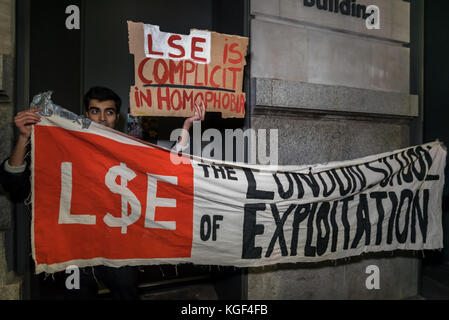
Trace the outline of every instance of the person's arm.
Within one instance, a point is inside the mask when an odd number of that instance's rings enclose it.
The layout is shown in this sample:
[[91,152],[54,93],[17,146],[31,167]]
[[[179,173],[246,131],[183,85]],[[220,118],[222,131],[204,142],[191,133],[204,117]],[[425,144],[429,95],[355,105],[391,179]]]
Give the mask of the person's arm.
[[18,113],[14,119],[15,124],[19,132],[19,136],[15,146],[8,161],[8,166],[13,168],[22,167],[25,165],[25,158],[27,151],[26,147],[31,134],[32,126],[40,121],[40,116],[36,112],[40,111],[40,108],[34,108],[36,109],[31,109]]
[[24,169],[26,152],[27,152],[27,148],[28,138],[24,137],[25,136],[20,135],[9,158],[5,163],[5,170],[8,172],[15,173],[19,173],[18,170],[22,169]]
[[23,201],[28,195],[30,191],[30,171],[25,161],[25,157],[27,152],[27,146],[28,140],[31,134],[32,126],[40,121],[40,116],[36,113],[41,109],[32,109],[18,113],[14,119],[15,124],[19,132],[19,136],[10,157],[0,164],[0,184],[4,187],[5,191],[9,192],[13,201]]
[[204,121],[205,115],[205,106],[203,101],[198,105],[195,101],[194,108],[195,106],[195,111],[194,116],[191,117],[186,119],[183,126],[181,136],[179,136],[178,140],[174,147],[177,151],[182,151],[188,148],[189,146],[189,130],[190,130],[192,126],[194,121]]

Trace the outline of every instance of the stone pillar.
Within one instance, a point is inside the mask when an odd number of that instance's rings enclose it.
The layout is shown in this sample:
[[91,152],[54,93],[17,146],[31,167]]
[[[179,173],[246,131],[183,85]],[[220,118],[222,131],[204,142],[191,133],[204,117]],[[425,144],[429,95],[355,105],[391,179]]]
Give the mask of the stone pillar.
[[[0,0],[0,103],[0,159],[4,159],[11,152],[13,139],[13,127],[12,123],[14,114],[13,90],[14,80],[14,24],[15,0]],[[0,300],[10,299],[13,300],[21,299],[21,293],[22,281],[11,269],[11,261],[7,261],[7,236],[11,234],[13,205],[4,191],[0,188]]]
[[[419,116],[419,97],[410,93],[410,17],[410,3],[400,0],[358,0],[357,4],[363,5],[374,4],[381,9],[381,30],[368,30],[363,19],[313,7],[306,6],[302,0],[251,0],[251,128],[256,129],[278,129],[279,163],[283,165],[300,165],[349,160],[410,146],[410,122]],[[418,295],[419,255],[413,252],[389,252],[364,255],[334,262],[288,264],[262,268],[250,268],[248,272],[248,299],[400,299]],[[380,270],[380,290],[368,290],[365,285],[366,267],[376,265]]]

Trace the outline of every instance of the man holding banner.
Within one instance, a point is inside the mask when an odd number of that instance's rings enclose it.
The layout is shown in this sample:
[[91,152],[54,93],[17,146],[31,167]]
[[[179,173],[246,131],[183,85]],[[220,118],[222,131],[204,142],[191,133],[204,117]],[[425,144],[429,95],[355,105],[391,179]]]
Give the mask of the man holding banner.
[[[13,202],[24,202],[31,192],[30,178],[30,164],[27,158],[27,148],[32,130],[32,126],[40,122],[41,117],[38,113],[42,108],[35,108],[19,112],[14,119],[15,124],[19,132],[18,138],[10,157],[0,165],[0,182],[10,194]],[[80,285],[78,290],[64,290],[64,296],[69,299],[76,298],[87,299],[96,298],[98,290],[97,277],[105,284],[112,293],[115,299],[139,299],[137,287],[138,270],[129,266],[117,268],[99,266],[94,268],[82,268],[80,274]],[[102,87],[92,87],[84,97],[85,114],[88,119],[112,129],[116,128],[120,115],[121,98],[110,89]],[[174,147],[177,152],[188,148],[188,133],[194,121],[203,121],[205,116],[204,103],[195,104],[195,115],[185,120],[182,133]]]

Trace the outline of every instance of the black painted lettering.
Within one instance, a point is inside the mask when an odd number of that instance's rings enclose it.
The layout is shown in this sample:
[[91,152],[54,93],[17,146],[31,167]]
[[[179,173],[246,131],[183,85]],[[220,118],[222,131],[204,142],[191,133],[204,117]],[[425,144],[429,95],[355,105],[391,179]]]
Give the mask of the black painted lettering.
[[226,179],[225,171],[223,167],[217,167],[212,165],[211,167],[212,167],[214,173],[215,179],[218,179],[219,177],[218,173],[220,173],[222,179]]
[[288,199],[292,197],[293,193],[293,181],[289,173],[287,172],[284,173],[287,179],[288,183],[288,190],[284,192],[284,188],[279,178],[277,173],[274,173],[273,176],[278,188],[278,192],[281,198],[284,199]]
[[[349,194],[352,188],[352,185],[350,177],[347,174],[344,167],[340,169],[332,169],[331,171],[335,178],[337,182],[341,196],[345,196]],[[340,179],[338,172],[340,172],[343,174],[344,178],[345,179]],[[348,181],[347,182],[347,186],[346,188],[342,180]]]
[[266,208],[266,204],[262,203],[257,204],[245,204],[244,209],[243,237],[242,252],[242,259],[261,259],[262,247],[255,247],[255,237],[264,233],[264,226],[260,224],[257,224],[256,218],[257,216],[257,211],[264,211]]
[[354,188],[353,189],[352,193],[354,193],[356,189],[357,190],[361,191],[362,190],[366,187],[366,178],[361,171],[358,165],[353,167],[348,167],[348,170],[357,178],[355,182],[354,183],[355,186],[359,186]]
[[237,181],[238,179],[236,178],[238,177],[232,176],[236,174],[236,173],[234,169],[230,167],[225,167],[225,168],[227,175],[227,179],[230,180]]
[[[374,163],[367,163],[366,162],[365,167],[373,172],[382,174],[385,177],[380,182],[385,181],[388,179],[388,172],[382,168],[378,167],[374,167],[373,164]],[[381,163],[383,161],[380,159],[377,161]],[[371,186],[368,187],[372,187],[372,184]]]
[[412,165],[412,159],[407,156],[407,152],[405,151],[404,150],[401,154],[401,155],[406,161],[404,169],[402,171],[402,179],[407,183],[411,183],[413,180],[413,175],[411,167]]
[[374,192],[370,194],[370,197],[376,200],[376,206],[378,215],[378,219],[376,233],[376,245],[380,245],[382,241],[382,230],[383,222],[385,215],[385,211],[382,202],[383,199],[387,199],[388,197],[387,192]]
[[421,209],[421,207],[419,194],[421,190],[417,190],[413,202],[412,216],[411,229],[411,242],[416,244],[416,219],[418,218],[420,229],[422,235],[423,243],[426,243],[427,238],[428,218],[428,209],[429,193],[429,189],[423,189],[423,205]]
[[357,182],[353,172],[350,170],[353,168],[349,167],[344,168],[347,170],[347,174],[348,174],[350,178],[352,183],[352,187],[351,194],[352,194],[356,191],[357,187]]
[[335,201],[332,208],[331,212],[331,216],[332,234],[332,243],[331,252],[336,252],[337,247],[338,235],[338,231],[339,231],[337,222],[336,221],[336,216],[338,204],[338,201]]
[[314,198],[319,196],[319,186],[317,182],[312,173],[306,174],[299,174],[298,172],[297,176],[298,176],[303,180],[304,180],[311,190]]
[[209,215],[203,215],[201,219],[200,228],[200,237],[202,241],[208,241],[210,237],[211,233],[211,220]]
[[316,255],[316,247],[315,247],[311,245],[313,237],[313,232],[314,228],[313,224],[315,215],[315,212],[317,207],[317,203],[313,203],[308,217],[307,232],[307,236],[304,254],[307,257],[315,257]]
[[389,198],[392,203],[392,208],[389,221],[388,223],[387,242],[387,244],[392,244],[393,238],[393,230],[395,218],[396,213],[398,205],[398,199],[395,193],[393,192],[388,192]]
[[[393,169],[389,163],[387,157],[384,158],[382,158],[382,160],[385,165],[388,169],[388,178],[383,181],[382,181],[380,185],[383,187],[387,186],[389,182],[390,186],[394,185],[393,184]],[[390,155],[391,159],[393,159],[392,155],[391,157]]]
[[223,221],[224,216],[220,215],[214,215],[213,218],[213,226],[212,241],[216,241],[217,239],[217,231],[220,227],[218,221]]
[[298,199],[302,199],[304,196],[304,189],[301,181],[297,173],[291,173],[296,183],[298,190]]
[[[316,220],[317,236],[316,251],[318,256],[322,256],[327,250],[330,236],[329,213],[330,209],[330,202],[323,202],[318,210]],[[325,232],[323,237],[322,226],[324,222],[324,226]]]
[[204,174],[205,178],[209,178],[209,172],[208,168],[210,167],[209,165],[205,165],[205,164],[198,163],[198,166],[202,167],[204,171]]
[[328,191],[328,187],[325,181],[322,177],[322,173],[318,173],[318,176],[323,186],[323,197],[328,197],[334,192],[336,188],[336,184],[335,180],[332,175],[329,171],[327,171],[325,172],[331,182],[331,186]]
[[283,228],[286,221],[288,217],[293,210],[297,206],[292,203],[283,215],[281,219],[276,204],[271,204],[272,215],[273,215],[276,225],[276,229],[273,235],[267,250],[265,257],[270,257],[273,251],[275,243],[279,238],[279,244],[281,251],[282,256],[288,256],[288,251],[286,245]]
[[291,256],[296,256],[297,254],[298,236],[300,223],[306,219],[307,218],[310,211],[311,205],[309,204],[305,204],[301,205],[298,205],[295,211],[294,215],[293,228],[291,244]]
[[350,226],[348,218],[348,204],[349,202],[354,200],[354,196],[353,196],[345,198],[340,201],[343,202],[342,211],[342,221],[344,228],[344,245],[342,249],[347,250],[349,246],[350,232]]
[[[427,174],[428,169],[427,169],[423,156],[419,153],[416,152],[414,153],[418,160],[416,163],[416,160],[412,169],[415,176],[418,180],[419,181],[423,181],[425,178]],[[420,170],[418,171],[416,167],[419,163]],[[421,150],[423,150],[422,147]],[[417,148],[416,151],[418,150]]]
[[[400,203],[397,211],[396,220],[395,224],[396,224],[395,228],[397,241],[402,244],[406,242],[408,234],[410,215],[411,206],[413,198],[413,192],[410,190],[406,189],[401,192]],[[406,211],[405,216],[404,228],[402,232],[400,230],[400,221],[401,213],[404,203],[407,198],[408,202]]]
[[251,169],[249,168],[243,168],[243,170],[245,174],[248,181],[248,183],[247,196],[246,194],[247,199],[258,199],[273,200],[274,198],[274,192],[269,191],[257,190],[256,181],[253,173]]
[[351,248],[357,248],[359,242],[365,233],[365,245],[370,245],[371,226],[369,214],[369,209],[367,199],[367,194],[360,194],[359,202],[356,214],[357,219],[357,223],[356,234],[353,242]]
[[399,163],[400,167],[399,171],[397,175],[397,183],[400,187],[402,184],[401,175],[402,171],[404,168],[404,164],[399,158],[399,154],[397,153],[395,154],[394,155],[394,159]]

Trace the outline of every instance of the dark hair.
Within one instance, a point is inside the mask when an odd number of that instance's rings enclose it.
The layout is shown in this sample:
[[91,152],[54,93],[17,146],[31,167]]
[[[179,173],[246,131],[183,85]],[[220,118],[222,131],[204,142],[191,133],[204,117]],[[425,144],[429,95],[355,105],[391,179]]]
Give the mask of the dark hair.
[[83,102],[86,113],[88,110],[90,100],[95,99],[100,101],[101,102],[109,100],[113,100],[115,102],[116,110],[116,114],[120,113],[121,102],[121,98],[113,91],[109,88],[96,86],[89,89],[89,90],[84,96]]

